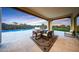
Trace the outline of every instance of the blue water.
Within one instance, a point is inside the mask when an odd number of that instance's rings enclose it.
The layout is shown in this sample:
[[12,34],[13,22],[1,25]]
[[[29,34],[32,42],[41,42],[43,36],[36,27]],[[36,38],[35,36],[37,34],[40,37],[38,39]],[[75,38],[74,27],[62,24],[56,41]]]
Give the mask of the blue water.
[[0,32],[14,32],[21,31],[32,30],[30,29],[17,29],[15,30],[0,30]]

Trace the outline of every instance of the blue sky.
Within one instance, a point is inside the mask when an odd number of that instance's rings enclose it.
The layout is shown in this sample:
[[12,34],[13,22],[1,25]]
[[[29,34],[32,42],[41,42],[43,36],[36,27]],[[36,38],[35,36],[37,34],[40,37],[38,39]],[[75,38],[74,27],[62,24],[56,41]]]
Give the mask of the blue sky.
[[[17,22],[20,23],[33,24],[31,23],[35,24],[39,22],[42,22],[41,19],[31,15],[25,13],[12,8],[2,8],[2,22],[7,23]],[[43,22],[45,21],[44,19]]]
[[[25,13],[15,9],[6,7],[7,8],[2,8],[2,22],[9,23],[15,22],[29,24],[34,25],[38,24],[37,25],[44,23],[46,24],[48,22],[44,20],[31,15]],[[70,22],[69,18],[64,18],[66,19],[62,20],[57,21],[59,20],[53,21],[53,24],[60,24],[69,25],[70,23]],[[79,24],[79,16],[78,19],[77,23]]]
[[[36,18],[36,17],[27,14],[19,11],[17,10],[12,8],[2,8],[2,13],[3,13],[3,21],[10,21],[10,19],[12,19],[11,21],[21,21],[21,20],[23,21],[27,19],[29,20],[29,19],[33,19]],[[17,20],[14,20],[12,18],[17,19]],[[23,18],[23,19],[20,19],[20,18]],[[9,19],[9,18],[11,18]],[[18,20],[19,19],[19,20]]]

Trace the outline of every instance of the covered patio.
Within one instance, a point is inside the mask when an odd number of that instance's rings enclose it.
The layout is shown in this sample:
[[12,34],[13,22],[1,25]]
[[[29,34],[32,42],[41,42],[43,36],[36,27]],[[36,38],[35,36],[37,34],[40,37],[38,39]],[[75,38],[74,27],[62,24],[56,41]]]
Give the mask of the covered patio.
[[71,25],[70,30],[74,30],[76,33],[77,29],[77,22],[76,24],[77,20],[76,19],[79,15],[79,8],[75,7],[18,7],[20,8],[15,8],[22,11],[26,13],[28,13],[37,17],[44,19],[48,21],[48,25],[46,26],[48,26],[48,30],[51,31],[52,29],[52,21],[61,19],[66,18],[71,18]]
[[75,7],[21,7],[17,8],[14,9],[17,9],[26,13],[28,13],[35,16],[43,19],[48,21],[47,27],[48,31],[51,31],[52,29],[52,21],[57,20],[63,19],[66,18],[71,18],[71,23],[70,30],[73,30],[76,34],[77,30],[77,18],[79,15],[79,8]]
[[[53,31],[52,28],[52,24],[53,26],[52,21],[57,20],[63,19],[66,18],[71,18],[71,23],[70,30],[73,30],[75,33],[76,35],[77,31],[77,20],[76,19],[79,15],[79,8],[75,7],[15,7],[17,8],[13,8],[19,10],[25,13],[27,13],[42,19],[46,20],[48,23],[47,22],[47,27],[48,31]],[[32,36],[32,31],[28,30],[30,31],[24,32],[17,32],[16,34],[14,33],[10,33],[13,35],[18,35],[15,37],[16,41],[13,41],[12,44],[11,42],[9,46],[8,44],[6,48],[5,45],[1,48],[0,47],[0,51],[19,51],[34,52],[42,52],[42,51],[30,38],[31,34]],[[75,37],[68,37],[64,35],[64,32],[60,31],[54,31],[54,34],[58,36],[57,40],[56,41],[50,50],[50,52],[57,51],[62,51],[60,52],[67,51],[74,51],[72,52],[77,51],[79,51],[79,40]],[[5,39],[5,38],[8,39],[13,39],[11,37],[7,38],[8,37],[6,36],[2,38]],[[3,33],[2,35],[8,35],[8,33]],[[24,34],[22,36],[19,34]],[[16,40],[19,39],[21,40]],[[23,38],[20,38],[21,37]]]

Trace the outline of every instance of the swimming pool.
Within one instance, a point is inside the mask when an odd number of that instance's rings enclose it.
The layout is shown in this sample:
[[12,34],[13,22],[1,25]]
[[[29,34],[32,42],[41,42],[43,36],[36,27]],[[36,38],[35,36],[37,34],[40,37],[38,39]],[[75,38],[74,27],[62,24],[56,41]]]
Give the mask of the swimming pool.
[[0,30],[0,32],[11,32],[22,31],[31,30],[33,29],[17,29],[15,30]]

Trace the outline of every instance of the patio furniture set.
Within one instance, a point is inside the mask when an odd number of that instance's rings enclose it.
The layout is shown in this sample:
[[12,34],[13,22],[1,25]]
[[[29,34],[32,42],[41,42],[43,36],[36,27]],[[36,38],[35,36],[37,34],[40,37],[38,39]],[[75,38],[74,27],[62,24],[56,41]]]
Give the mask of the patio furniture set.
[[36,39],[38,39],[42,38],[47,40],[52,37],[54,36],[54,31],[42,30],[43,31],[39,30],[35,30],[37,31],[33,31],[32,37]]
[[57,39],[57,36],[54,35],[54,31],[42,30],[38,30],[40,29],[33,31],[32,36],[33,41],[39,46],[42,51],[46,52],[50,50],[50,49],[53,45]]

